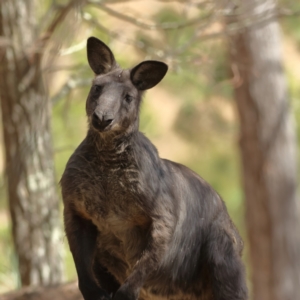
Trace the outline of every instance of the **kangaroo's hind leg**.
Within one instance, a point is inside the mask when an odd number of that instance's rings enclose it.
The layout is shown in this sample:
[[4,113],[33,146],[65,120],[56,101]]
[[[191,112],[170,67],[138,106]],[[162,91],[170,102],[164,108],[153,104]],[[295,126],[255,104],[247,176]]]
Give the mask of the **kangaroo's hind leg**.
[[248,298],[244,267],[239,254],[238,248],[233,240],[223,228],[213,228],[207,246],[207,253],[209,269],[210,269],[212,290],[214,300],[245,300]]

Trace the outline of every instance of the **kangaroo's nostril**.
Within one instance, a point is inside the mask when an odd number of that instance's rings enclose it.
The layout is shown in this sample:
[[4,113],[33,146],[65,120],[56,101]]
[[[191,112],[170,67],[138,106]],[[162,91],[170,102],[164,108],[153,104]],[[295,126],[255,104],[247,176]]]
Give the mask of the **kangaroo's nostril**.
[[94,112],[92,116],[93,121],[100,122],[102,121],[96,113]]
[[94,112],[92,116],[92,124],[95,128],[100,130],[101,131],[103,130],[113,122],[113,118],[112,115],[105,114],[99,113]]
[[112,123],[113,119],[107,119],[105,120],[104,118],[103,122],[105,125],[106,126],[107,126]]

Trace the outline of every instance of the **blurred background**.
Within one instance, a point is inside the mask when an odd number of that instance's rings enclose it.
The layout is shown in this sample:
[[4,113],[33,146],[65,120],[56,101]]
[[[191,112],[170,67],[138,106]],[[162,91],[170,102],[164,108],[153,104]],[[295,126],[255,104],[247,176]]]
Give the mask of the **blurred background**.
[[[86,59],[86,41],[89,36],[96,36],[109,45],[122,68],[131,68],[142,60],[151,59],[165,61],[169,66],[169,73],[159,85],[146,93],[142,106],[140,130],[155,144],[161,156],[189,166],[213,186],[226,202],[229,213],[244,239],[245,245],[243,257],[246,267],[251,300],[300,300],[300,204],[297,192],[299,168],[300,102],[300,3],[290,0],[185,0],[0,0],[0,52],[1,152],[0,167],[1,175],[0,198],[0,293],[6,293],[6,299],[47,299],[58,290],[57,299],[80,299],[75,283],[64,284],[76,280],[76,274],[62,226],[62,205],[60,197],[59,180],[69,157],[85,136],[87,129],[85,102],[93,76]],[[42,286],[55,285],[50,291]]]

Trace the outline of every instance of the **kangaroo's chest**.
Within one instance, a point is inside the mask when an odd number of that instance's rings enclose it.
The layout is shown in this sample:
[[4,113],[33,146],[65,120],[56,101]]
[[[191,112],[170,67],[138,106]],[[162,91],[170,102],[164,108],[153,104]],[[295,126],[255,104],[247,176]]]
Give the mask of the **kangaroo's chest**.
[[90,219],[97,225],[98,229],[104,233],[112,233],[121,236],[125,236],[124,232],[131,228],[148,226],[149,220],[142,203],[143,195],[141,191],[140,184],[139,172],[136,164],[128,159],[99,162],[93,164],[89,172],[89,177],[82,186],[80,197],[78,197],[77,206],[78,210],[86,217]]
[[100,218],[104,218],[108,215],[114,214],[122,217],[124,213],[127,214],[129,210],[133,207],[140,195],[139,172],[136,164],[128,154],[117,157],[111,156],[100,159],[95,158],[89,163],[88,167],[82,171],[78,169],[78,177],[83,179],[79,187],[75,187],[79,192],[78,194],[77,192],[79,205],[90,217]]
[[122,202],[131,202],[131,199],[136,198],[140,194],[139,183],[139,172],[135,164],[132,163],[127,165],[125,167],[120,163],[115,165],[115,167],[110,166],[108,167],[105,166],[101,167],[98,173],[99,183],[99,188],[103,189],[104,197],[103,201],[110,205],[110,203],[118,204],[122,204]]

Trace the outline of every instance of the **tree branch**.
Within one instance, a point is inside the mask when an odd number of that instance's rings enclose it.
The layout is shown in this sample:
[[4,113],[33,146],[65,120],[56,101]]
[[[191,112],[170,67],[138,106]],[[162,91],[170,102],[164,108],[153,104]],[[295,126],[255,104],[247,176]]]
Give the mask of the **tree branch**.
[[[187,5],[191,5],[197,7],[209,4],[212,4],[216,2],[212,0],[202,1],[183,0],[151,0],[149,1],[153,1],[165,3],[169,3],[176,2]],[[116,4],[130,2],[137,2],[146,1],[144,0],[102,0],[102,3],[112,4]],[[95,0],[92,2],[99,3]]]
[[86,1],[87,0],[70,0],[67,5],[60,8],[46,30],[45,31],[37,40],[34,44],[34,48],[31,52],[32,59],[38,59],[40,60],[45,49],[54,33],[56,29],[63,21],[68,14],[74,7],[83,5]]
[[87,0],[87,4],[94,6],[104,11],[110,15],[127,22],[135,25],[143,29],[150,30],[155,30],[159,29],[168,30],[180,29],[185,27],[192,26],[199,23],[207,20],[211,17],[213,13],[213,8],[210,13],[209,13],[203,17],[199,17],[193,18],[184,22],[169,22],[158,24],[148,24],[139,20],[135,18],[119,12],[110,8],[109,7],[98,2],[95,2],[91,0]]
[[146,44],[142,42],[134,40],[135,39],[129,39],[119,32],[110,30],[101,24],[96,20],[89,14],[88,13],[84,13],[82,17],[84,21],[95,27],[101,31],[105,33],[113,38],[117,39],[126,44],[131,45],[140,49],[144,50],[148,52],[148,51],[150,48],[146,46]]
[[84,0],[71,0],[67,5],[61,8],[52,21],[48,27],[45,32],[40,39],[45,44],[41,45],[43,46],[43,49],[48,41],[49,41],[53,34],[55,30],[62,22],[70,11],[76,6],[78,6],[84,2],[86,1]]
[[91,81],[90,79],[74,78],[71,77],[51,99],[52,105],[54,105],[62,98],[70,93],[73,89],[83,87],[89,86],[91,85]]

